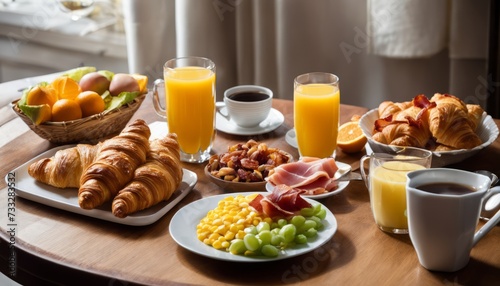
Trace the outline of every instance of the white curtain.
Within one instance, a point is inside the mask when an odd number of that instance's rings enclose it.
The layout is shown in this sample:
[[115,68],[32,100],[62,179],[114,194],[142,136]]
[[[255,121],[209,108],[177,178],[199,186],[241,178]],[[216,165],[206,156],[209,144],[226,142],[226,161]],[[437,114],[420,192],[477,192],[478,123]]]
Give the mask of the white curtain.
[[488,28],[488,0],[454,0],[299,0],[123,0],[130,72],[146,73],[151,79],[162,78],[162,64],[171,57],[192,55],[211,58],[217,64],[217,98],[221,100],[223,91],[229,87],[240,84],[258,84],[271,88],[277,98],[292,98],[293,80],[298,74],[315,71],[324,71],[336,74],[340,77],[341,103],[375,108],[383,100],[401,101],[408,100],[421,93],[431,96],[436,92],[454,94],[469,102],[484,104],[485,96],[487,42]]

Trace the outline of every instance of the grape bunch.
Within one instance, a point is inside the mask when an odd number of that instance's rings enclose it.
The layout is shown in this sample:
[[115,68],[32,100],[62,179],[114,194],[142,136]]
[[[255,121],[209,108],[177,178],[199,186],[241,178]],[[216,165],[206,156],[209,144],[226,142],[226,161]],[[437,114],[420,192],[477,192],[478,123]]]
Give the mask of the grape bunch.
[[280,250],[292,247],[297,244],[306,244],[308,240],[316,237],[318,231],[322,230],[324,226],[322,221],[326,218],[326,210],[322,208],[321,204],[317,204],[312,207],[301,209],[300,214],[295,215],[288,219],[280,219],[271,223],[262,221],[255,226],[246,227],[244,230],[246,234],[243,238],[236,238],[230,241],[228,251],[233,254],[250,256],[255,255],[263,255],[267,257],[275,257],[279,255]]

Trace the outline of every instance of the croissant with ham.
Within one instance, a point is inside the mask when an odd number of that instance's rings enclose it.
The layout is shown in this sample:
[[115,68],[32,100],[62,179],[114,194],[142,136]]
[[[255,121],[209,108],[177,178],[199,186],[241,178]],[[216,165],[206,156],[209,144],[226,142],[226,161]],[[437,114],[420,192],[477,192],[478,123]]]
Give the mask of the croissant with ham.
[[383,144],[401,146],[412,146],[422,148],[426,147],[431,136],[428,123],[428,110],[430,105],[425,102],[423,95],[419,95],[410,102],[406,102],[401,104],[393,104],[387,101],[380,104],[379,113],[386,116],[375,121],[373,139]]
[[74,147],[59,150],[50,158],[45,158],[31,164],[28,168],[28,172],[30,176],[43,183],[60,188],[80,188],[80,179],[84,171],[95,159],[101,147],[101,143],[97,144],[98,145],[80,144]]
[[138,119],[128,126],[118,135],[103,142],[98,154],[94,161],[83,173],[80,180],[80,187],[78,191],[78,201],[81,208],[86,209],[92,209],[110,200],[133,178],[135,169],[146,162],[146,156],[149,151],[149,139],[151,132],[145,121]]
[[375,140],[381,143],[389,145],[404,146],[410,146],[422,148],[425,148],[429,140],[430,134],[429,130],[424,128],[423,124],[419,124],[409,118],[407,121],[391,122],[384,126],[381,132],[377,132],[371,137]]
[[150,151],[148,154],[146,163],[140,166],[135,170],[133,179],[121,190],[118,193],[113,200],[112,205],[112,213],[116,216],[122,218],[127,216],[132,213],[142,210],[157,204],[162,201],[169,199],[181,183],[183,174],[182,168],[180,162],[180,148],[175,134],[170,133],[166,137],[152,141],[150,145]]

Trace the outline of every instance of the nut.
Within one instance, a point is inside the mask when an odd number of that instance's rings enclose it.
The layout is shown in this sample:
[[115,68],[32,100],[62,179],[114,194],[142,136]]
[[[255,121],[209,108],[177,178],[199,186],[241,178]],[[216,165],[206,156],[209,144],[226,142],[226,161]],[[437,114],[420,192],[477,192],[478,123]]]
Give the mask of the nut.
[[239,143],[232,146],[228,147],[228,152],[221,154],[211,156],[208,163],[207,170],[214,176],[226,181],[243,182],[262,182],[271,173],[275,167],[292,161],[292,157],[287,153],[277,148],[270,148],[264,143],[260,143],[252,139],[244,143]]

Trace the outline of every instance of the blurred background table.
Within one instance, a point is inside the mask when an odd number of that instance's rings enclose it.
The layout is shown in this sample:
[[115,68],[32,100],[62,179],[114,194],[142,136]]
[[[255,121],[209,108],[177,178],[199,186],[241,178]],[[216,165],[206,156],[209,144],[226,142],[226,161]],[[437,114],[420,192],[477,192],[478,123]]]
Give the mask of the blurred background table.
[[[22,284],[37,285],[52,283],[67,285],[137,284],[160,285],[182,284],[201,285],[254,284],[269,285],[273,284],[352,285],[383,284],[388,285],[440,285],[445,284],[474,285],[495,285],[500,277],[500,227],[496,227],[473,249],[470,262],[464,269],[453,273],[430,272],[419,265],[417,257],[408,235],[392,235],[384,233],[376,227],[370,209],[368,192],[363,182],[354,181],[340,194],[319,200],[332,211],[338,221],[338,229],[333,238],[320,248],[300,256],[275,262],[255,263],[251,264],[220,261],[200,256],[184,249],[175,243],[168,232],[169,222],[176,211],[193,201],[213,195],[225,193],[203,175],[204,164],[198,165],[183,163],[183,167],[198,173],[198,182],[193,191],[168,213],[153,225],[138,227],[126,226],[87,217],[56,209],[20,198],[16,198],[16,228],[14,250],[10,249],[7,216],[7,190],[5,181],[0,181],[0,211],[2,215],[0,250],[0,271],[9,276],[9,259],[15,263],[16,274],[13,278]],[[273,132],[256,136],[239,136],[217,133],[213,151],[217,153],[225,152],[228,146],[252,138],[287,151],[297,158],[298,151],[285,142],[285,133],[293,127],[293,101],[275,99],[272,106],[285,115],[285,122]],[[7,173],[42,152],[55,147],[29,130],[17,136],[0,148],[2,163],[0,174],[4,177]],[[500,158],[500,138],[476,156],[451,167],[469,170],[486,169],[500,175],[500,167],[494,158]],[[149,96],[133,118],[142,118],[150,122],[161,120],[154,112]],[[354,115],[362,115],[368,109],[354,106],[341,105],[341,123],[348,121]],[[362,153],[349,155],[338,151],[337,160],[349,164],[356,168]],[[23,121],[18,121],[13,124],[22,128]],[[496,119],[496,124],[500,126],[500,120]]]

